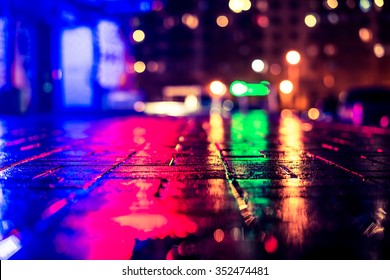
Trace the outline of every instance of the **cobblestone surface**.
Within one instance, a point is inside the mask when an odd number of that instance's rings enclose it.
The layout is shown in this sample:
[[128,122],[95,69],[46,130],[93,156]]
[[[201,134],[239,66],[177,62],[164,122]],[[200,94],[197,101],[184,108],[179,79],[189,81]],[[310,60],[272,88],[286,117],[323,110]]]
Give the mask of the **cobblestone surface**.
[[82,120],[63,120],[55,118],[0,119],[0,187],[1,225],[0,258],[23,259],[390,259],[390,244],[388,215],[390,194],[390,130],[330,123],[307,123],[291,115],[283,118],[270,117],[261,110],[225,117],[218,116],[173,118],[168,117],[135,116]]

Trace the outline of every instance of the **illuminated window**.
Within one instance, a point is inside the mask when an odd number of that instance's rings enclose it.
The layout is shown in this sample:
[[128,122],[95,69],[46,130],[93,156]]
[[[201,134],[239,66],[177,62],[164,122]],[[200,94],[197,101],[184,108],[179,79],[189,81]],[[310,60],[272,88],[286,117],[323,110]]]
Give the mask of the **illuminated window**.
[[106,88],[115,88],[120,84],[120,80],[122,76],[125,71],[125,46],[123,41],[121,38],[120,31],[118,25],[113,22],[107,21],[101,21],[98,25],[97,31],[99,48],[100,53],[97,77],[100,85]]
[[87,27],[77,27],[79,28],[67,29],[62,32],[61,42],[62,58],[63,76],[64,98],[63,98],[65,107],[90,107],[92,104],[92,94],[91,76],[93,64],[93,37],[91,29]]

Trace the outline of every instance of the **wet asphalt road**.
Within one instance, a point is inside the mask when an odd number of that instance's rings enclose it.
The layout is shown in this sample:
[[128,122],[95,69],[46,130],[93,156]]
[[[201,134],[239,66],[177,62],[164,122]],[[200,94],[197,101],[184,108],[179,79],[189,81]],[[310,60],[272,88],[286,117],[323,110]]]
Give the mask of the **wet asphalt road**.
[[389,212],[390,188],[390,129],[359,127],[344,124],[314,123],[304,122],[291,114],[281,118],[269,117],[264,111],[252,111],[245,114],[236,113],[229,117],[213,116],[174,118],[170,117],[128,116],[84,120],[48,118],[31,118],[27,119],[5,118],[0,120],[0,258],[21,259],[291,259],[390,259]]

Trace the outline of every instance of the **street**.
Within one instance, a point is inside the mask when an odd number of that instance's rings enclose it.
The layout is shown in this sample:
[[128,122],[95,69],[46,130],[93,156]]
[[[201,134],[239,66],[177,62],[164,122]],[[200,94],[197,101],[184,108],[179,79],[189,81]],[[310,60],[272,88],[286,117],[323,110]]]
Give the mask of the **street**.
[[259,110],[223,116],[214,113],[209,116],[167,117],[137,115],[100,118],[90,117],[85,119],[52,117],[8,117],[0,120],[0,206],[1,211],[0,238],[0,254],[2,259],[101,259],[105,260],[148,259],[361,259],[390,259],[390,242],[388,217],[390,194],[390,130],[386,128],[356,126],[345,124],[303,121],[291,112],[285,110],[280,118]]

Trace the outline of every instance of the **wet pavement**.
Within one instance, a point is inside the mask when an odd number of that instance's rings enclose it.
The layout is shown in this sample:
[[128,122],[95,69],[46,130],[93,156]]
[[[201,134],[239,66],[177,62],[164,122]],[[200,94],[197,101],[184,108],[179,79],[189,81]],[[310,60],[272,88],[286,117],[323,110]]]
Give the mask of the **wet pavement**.
[[143,116],[123,116],[83,120],[51,118],[0,118],[0,259],[281,259],[390,259],[389,212],[390,188],[390,129],[315,122],[305,122],[290,113],[279,117],[270,117],[263,111],[251,111],[244,114],[236,113],[225,118],[218,115],[179,118]]

